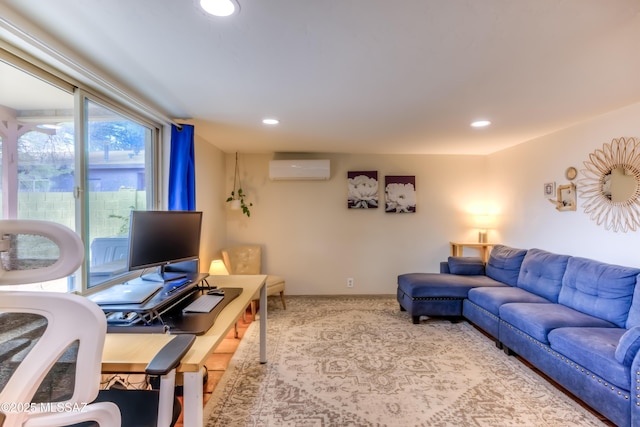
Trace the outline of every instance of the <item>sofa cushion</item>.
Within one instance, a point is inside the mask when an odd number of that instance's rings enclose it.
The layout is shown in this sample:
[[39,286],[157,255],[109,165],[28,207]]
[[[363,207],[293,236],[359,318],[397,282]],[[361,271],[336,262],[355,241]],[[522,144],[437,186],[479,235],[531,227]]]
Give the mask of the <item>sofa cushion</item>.
[[614,355],[616,345],[625,330],[620,328],[578,328],[571,327],[555,329],[549,333],[550,348],[562,354],[587,370],[626,390],[630,390],[630,369],[617,361]]
[[411,298],[440,297],[466,298],[469,289],[480,286],[507,286],[502,283],[485,276],[471,276],[431,273],[410,273],[398,275],[398,288]]
[[483,262],[480,257],[452,257],[454,256],[448,258],[448,262],[449,270],[450,274],[471,275],[485,275],[485,267]]
[[571,257],[568,262],[559,296],[558,302],[581,312],[608,320],[620,327],[625,327],[637,279],[640,269],[603,263],[598,261],[576,257]]
[[516,286],[520,268],[524,257],[527,251],[522,249],[511,248],[503,245],[496,245],[492,250],[488,261],[485,270],[488,277],[507,284],[511,286]]
[[640,348],[640,326],[637,326],[626,331],[621,337],[615,349],[615,357],[617,361],[627,366],[630,366],[635,356]]
[[560,304],[548,303],[549,304],[533,303],[506,303],[501,306],[499,310],[499,317],[505,322],[512,325],[526,334],[543,343],[548,344],[548,336],[549,332],[557,328],[566,327],[590,327],[613,328],[617,325],[602,319],[586,314]]
[[482,287],[471,289],[468,294],[468,298],[471,302],[497,316],[499,315],[499,310],[500,306],[506,303],[515,302],[549,303],[550,301],[540,296],[516,287],[505,286],[503,287]]
[[542,250],[533,248],[527,251],[522,263],[518,277],[517,286],[528,291],[541,296],[552,302],[557,302],[567,264],[570,257],[566,255],[561,255],[555,254]]

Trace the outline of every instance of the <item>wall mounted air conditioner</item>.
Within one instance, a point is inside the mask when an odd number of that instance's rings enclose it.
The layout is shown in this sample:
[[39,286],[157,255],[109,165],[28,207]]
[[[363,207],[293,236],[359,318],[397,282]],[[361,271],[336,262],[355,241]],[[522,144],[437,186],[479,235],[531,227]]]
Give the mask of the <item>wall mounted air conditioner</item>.
[[330,178],[330,160],[272,160],[269,164],[269,176],[271,180],[326,180]]

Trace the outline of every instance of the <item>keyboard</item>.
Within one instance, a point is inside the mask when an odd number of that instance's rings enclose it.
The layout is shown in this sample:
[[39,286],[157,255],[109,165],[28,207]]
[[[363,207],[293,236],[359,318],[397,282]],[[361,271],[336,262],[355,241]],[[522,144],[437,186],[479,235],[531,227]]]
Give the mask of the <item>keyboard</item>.
[[203,295],[198,298],[182,309],[183,313],[206,313],[210,312],[224,299],[224,295]]

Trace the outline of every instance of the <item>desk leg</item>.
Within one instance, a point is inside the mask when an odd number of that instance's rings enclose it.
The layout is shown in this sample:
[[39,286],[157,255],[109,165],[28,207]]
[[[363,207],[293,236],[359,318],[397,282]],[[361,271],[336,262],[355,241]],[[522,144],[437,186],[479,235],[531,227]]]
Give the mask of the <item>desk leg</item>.
[[266,349],[267,318],[267,294],[266,283],[263,283],[260,293],[260,306],[259,310],[260,316],[260,363],[264,364],[267,362]]
[[202,371],[200,370],[197,372],[183,372],[183,401],[184,427],[203,427],[203,378]]

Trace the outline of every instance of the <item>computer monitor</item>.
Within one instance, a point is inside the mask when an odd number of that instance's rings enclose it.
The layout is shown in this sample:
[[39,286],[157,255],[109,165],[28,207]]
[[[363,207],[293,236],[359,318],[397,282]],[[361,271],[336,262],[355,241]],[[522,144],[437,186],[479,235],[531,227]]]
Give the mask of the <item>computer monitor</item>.
[[186,276],[184,273],[165,272],[165,267],[171,264],[198,259],[199,255],[201,227],[202,221],[202,212],[192,211],[132,211],[130,217],[130,226],[128,260],[129,271],[158,267],[157,272],[142,275],[142,279],[154,281],[167,281]]

